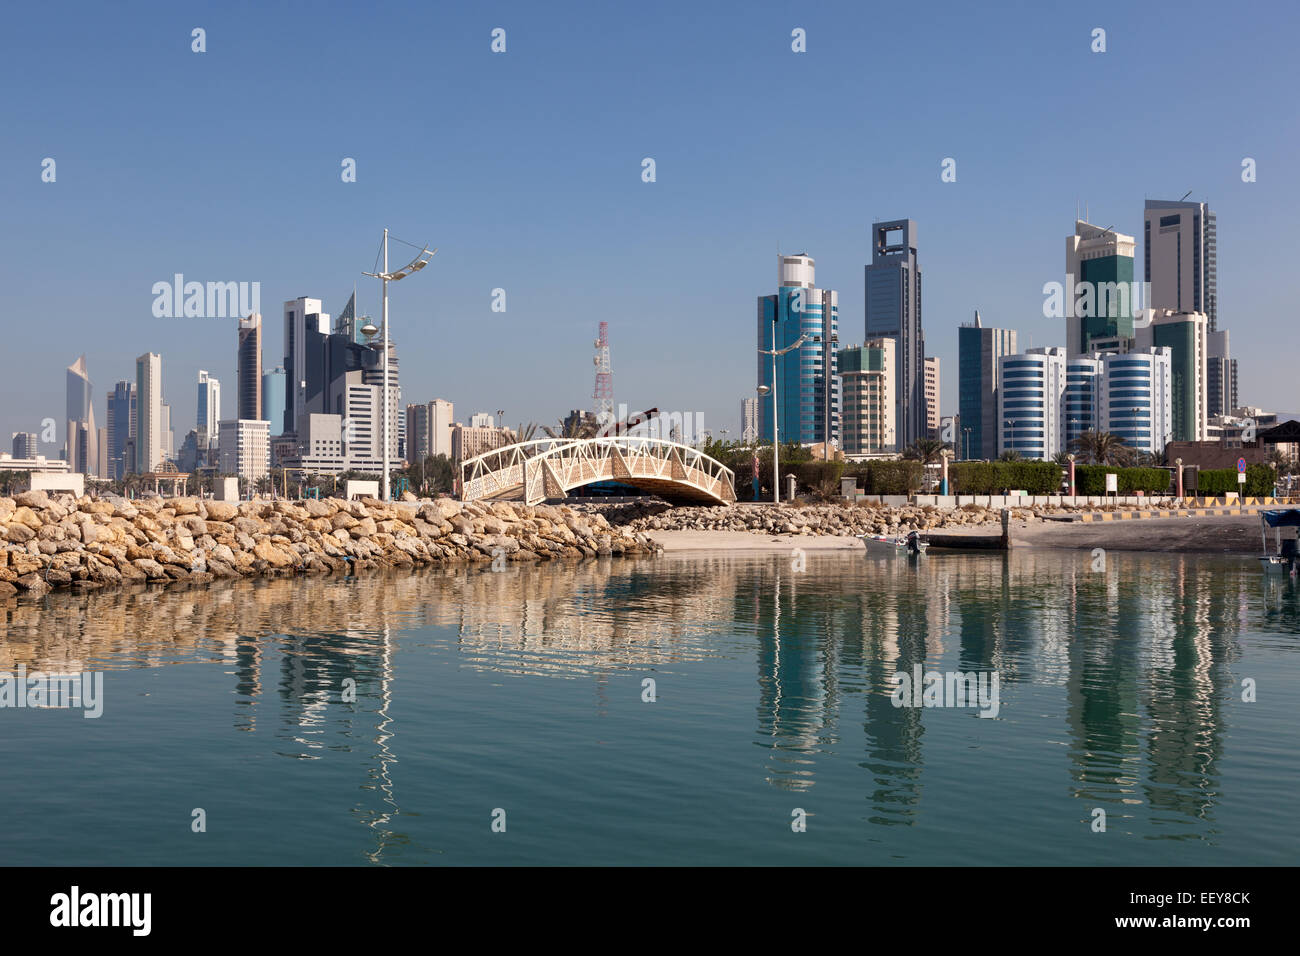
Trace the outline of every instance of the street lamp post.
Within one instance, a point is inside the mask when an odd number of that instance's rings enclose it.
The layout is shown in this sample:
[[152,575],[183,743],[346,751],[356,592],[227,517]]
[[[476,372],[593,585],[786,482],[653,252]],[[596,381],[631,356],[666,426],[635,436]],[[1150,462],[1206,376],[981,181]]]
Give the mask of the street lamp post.
[[[385,501],[390,499],[389,450],[390,420],[389,370],[388,281],[398,281],[424,268],[438,249],[429,250],[427,244],[410,263],[395,271],[389,272],[388,251],[389,230],[385,227],[382,247],[383,272],[365,272],[361,274],[381,279],[382,293],[382,383],[382,471],[381,497]],[[372,331],[368,334],[373,334],[373,326],[366,326]]]
[[776,323],[774,319],[773,323],[772,350],[758,349],[759,353],[772,356],[772,388],[760,385],[757,389],[759,395],[764,397],[770,390],[773,400],[773,412],[774,468],[774,504],[779,504],[779,412],[777,396],[777,357],[785,354],[801,346],[806,340],[807,336],[802,334],[792,345],[780,350],[776,349]]

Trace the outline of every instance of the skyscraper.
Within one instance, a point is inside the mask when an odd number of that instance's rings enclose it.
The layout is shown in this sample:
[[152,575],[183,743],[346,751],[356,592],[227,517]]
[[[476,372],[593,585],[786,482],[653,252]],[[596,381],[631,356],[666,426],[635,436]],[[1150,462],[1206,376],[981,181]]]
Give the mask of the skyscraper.
[[1094,352],[1094,356],[1072,356],[1067,360],[1066,379],[1062,417],[1065,436],[1064,451],[1074,451],[1077,439],[1087,431],[1106,431],[1099,425],[1102,358]]
[[38,455],[36,434],[29,432],[17,432],[12,434],[12,456],[17,459],[35,459]]
[[1069,357],[1093,352],[1093,339],[1132,339],[1134,332],[1133,312],[1137,304],[1133,301],[1135,238],[1076,219],[1075,233],[1067,238],[1066,258],[1067,320],[1066,348]]
[[997,457],[998,415],[997,391],[998,365],[1004,356],[1016,354],[1016,330],[983,327],[980,314],[976,311],[973,325],[964,325],[959,328],[959,412],[963,432],[957,452],[961,457],[975,459],[993,459]]
[[1237,360],[1230,358],[1229,333],[1227,329],[1207,334],[1207,348],[1208,352],[1206,381],[1207,395],[1207,413],[1210,418],[1220,415],[1229,415],[1238,405]]
[[136,359],[136,384],[137,426],[135,438],[135,453],[134,472],[146,473],[156,471],[162,458],[164,441],[163,428],[163,410],[161,368],[161,356],[155,353],[146,353]]
[[[239,320],[237,362],[237,399],[236,420],[259,420],[262,416],[262,345],[261,341],[262,317],[259,313],[252,313],[246,317]],[[272,422],[272,432],[281,427],[281,422]]]
[[1144,257],[1145,279],[1150,285],[1150,300],[1147,307],[1175,312],[1201,312],[1207,316],[1207,332],[1217,332],[1217,237],[1216,216],[1204,202],[1146,200],[1144,210]]
[[71,471],[91,475],[96,473],[98,459],[97,440],[98,434],[93,411],[93,386],[88,376],[85,354],[66,369],[66,408],[67,430],[66,458]]
[[1062,413],[1066,384],[1066,350],[1058,347],[1030,349],[1020,354],[1006,357],[998,364],[999,444],[1000,451],[1015,450],[1022,458],[1048,460],[1063,449],[1064,435]]
[[1118,435],[1128,447],[1139,451],[1156,452],[1163,450],[1173,433],[1171,362],[1171,350],[1163,347],[1136,348],[1126,354],[1104,354],[1098,357],[1101,364],[1099,397],[1099,430]]
[[759,432],[759,400],[755,397],[741,399],[741,417],[740,440],[744,443],[750,443],[757,440]]
[[924,391],[926,403],[925,437],[938,439],[940,424],[941,380],[940,359],[936,356],[925,356],[924,361]]
[[119,480],[135,468],[134,458],[127,455],[127,445],[129,440],[135,437],[137,425],[137,400],[136,383],[123,380],[116,383],[113,391],[108,393],[106,426],[110,472],[108,477]]
[[1172,397],[1172,441],[1208,441],[1208,390],[1207,386],[1208,318],[1201,312],[1175,312],[1163,309],[1147,310],[1150,319],[1148,324],[1136,330],[1135,344],[1141,348],[1166,347],[1170,352],[1170,374]]
[[[771,442],[775,421],[781,440],[805,444],[828,443],[839,438],[839,391],[834,347],[838,336],[838,293],[815,288],[815,262],[811,257],[803,254],[778,257],[778,294],[757,297],[757,348],[770,351],[790,347],[803,335],[802,346],[776,358],[777,389],[776,400],[780,402],[779,417],[773,418],[773,396],[769,394],[760,404],[762,437]],[[757,382],[772,387],[772,355],[757,355]]]
[[[299,416],[310,411],[319,411],[308,407],[308,384],[311,373],[307,360],[308,336],[329,335],[330,330],[329,315],[321,311],[321,300],[304,297],[284,302],[284,366],[287,377],[283,433],[295,433]],[[346,336],[338,336],[341,340],[353,344]]]
[[286,370],[282,366],[266,371],[262,376],[260,419],[269,421],[272,435],[282,434],[284,420],[287,380]]
[[838,352],[837,363],[841,380],[842,398],[841,424],[842,436],[841,448],[847,455],[878,454],[894,447],[896,425],[894,400],[896,339],[882,338],[868,341],[863,346],[851,346]]
[[865,267],[865,338],[869,340],[885,336],[896,339],[896,386],[894,394],[898,427],[897,449],[904,449],[923,436],[928,424],[924,390],[924,338],[922,324],[921,272],[918,261],[916,223],[909,219],[872,223],[872,262]]
[[217,427],[220,420],[220,381],[204,370],[198,371],[196,428],[205,429],[208,436],[215,438],[218,432]]

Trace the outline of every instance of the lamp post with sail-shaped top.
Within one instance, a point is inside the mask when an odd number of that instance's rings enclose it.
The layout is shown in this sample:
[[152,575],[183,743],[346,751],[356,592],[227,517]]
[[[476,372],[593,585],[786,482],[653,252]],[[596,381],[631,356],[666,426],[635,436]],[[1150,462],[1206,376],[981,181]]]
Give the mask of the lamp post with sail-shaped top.
[[[385,227],[382,246],[383,271],[361,273],[364,275],[380,279],[382,288],[382,368],[383,372],[382,405],[382,473],[381,496],[383,501],[388,501],[390,496],[390,476],[389,439],[390,431],[388,303],[388,281],[398,281],[424,268],[437,251],[436,247],[431,252],[426,244],[411,262],[399,269],[390,272],[388,262],[389,230]],[[403,243],[418,248],[409,243]]]

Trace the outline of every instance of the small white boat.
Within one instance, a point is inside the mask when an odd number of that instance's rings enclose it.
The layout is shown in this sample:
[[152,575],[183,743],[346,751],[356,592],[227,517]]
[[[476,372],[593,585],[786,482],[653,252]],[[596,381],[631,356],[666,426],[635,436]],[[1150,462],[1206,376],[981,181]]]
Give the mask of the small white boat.
[[861,534],[856,536],[863,542],[866,553],[871,554],[895,554],[924,555],[928,547],[928,543],[915,530],[904,535]]
[[[1261,530],[1264,552],[1259,559],[1263,571],[1267,574],[1288,574],[1294,578],[1300,572],[1300,509],[1276,509],[1261,512]],[[1274,550],[1270,554],[1267,531],[1271,527],[1274,531]],[[1296,534],[1283,538],[1282,528],[1297,528]]]

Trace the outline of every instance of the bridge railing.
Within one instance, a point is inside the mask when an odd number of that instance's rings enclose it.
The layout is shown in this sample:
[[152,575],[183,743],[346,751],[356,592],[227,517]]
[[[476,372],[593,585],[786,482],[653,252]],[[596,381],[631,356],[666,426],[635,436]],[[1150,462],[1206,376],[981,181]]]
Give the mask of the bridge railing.
[[[613,478],[615,456],[621,458],[633,482],[638,479],[671,482],[690,487],[720,501],[735,501],[733,471],[691,446],[652,437],[624,435],[582,439],[545,438],[531,440],[497,448],[462,462],[462,495],[466,501],[518,493],[531,502],[546,498],[545,481],[548,476],[566,491],[590,482]],[[681,469],[680,476],[672,474],[674,461]]]

